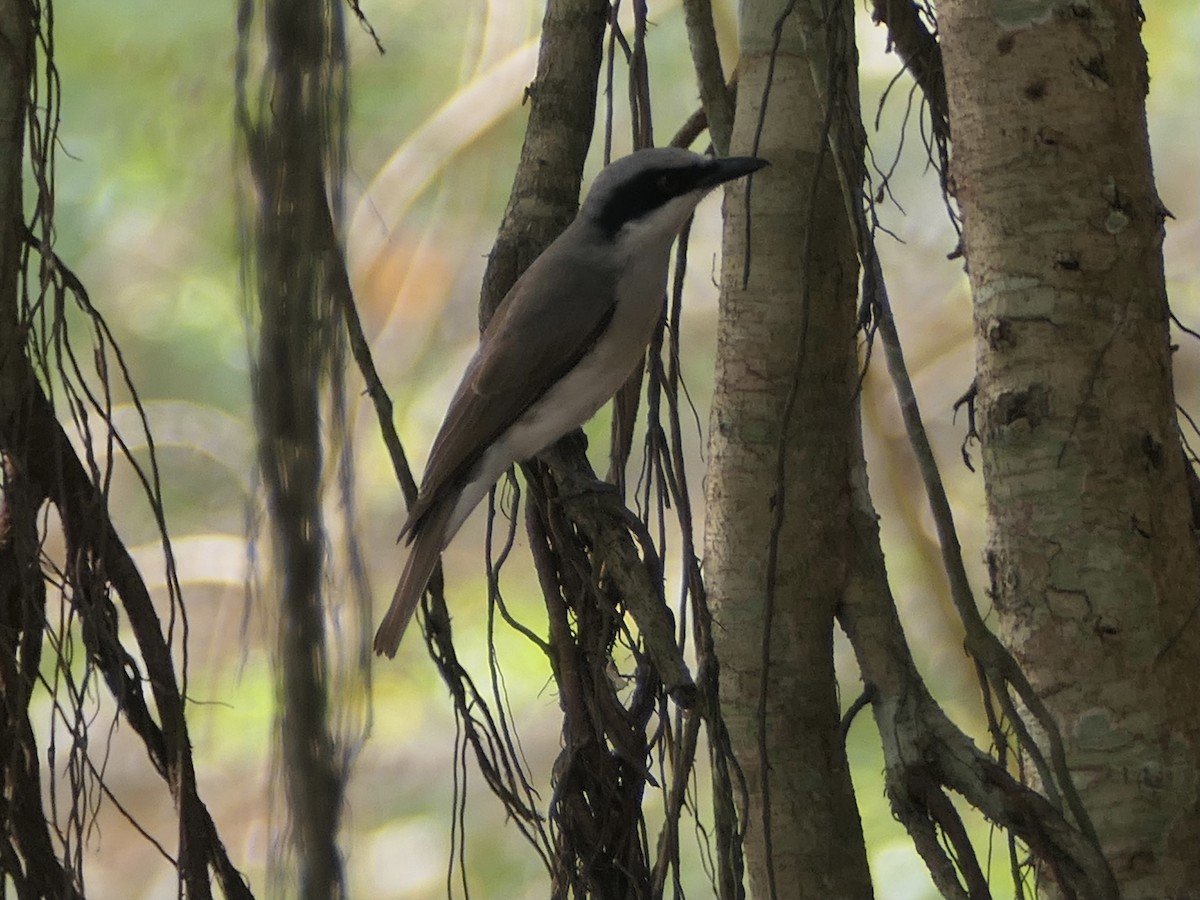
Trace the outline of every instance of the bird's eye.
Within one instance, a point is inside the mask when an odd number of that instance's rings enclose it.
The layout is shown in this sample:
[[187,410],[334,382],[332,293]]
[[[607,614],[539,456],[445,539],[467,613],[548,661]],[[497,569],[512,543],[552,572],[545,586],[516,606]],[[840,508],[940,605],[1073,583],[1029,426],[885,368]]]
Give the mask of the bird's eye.
[[659,175],[656,181],[656,185],[660,193],[666,196],[674,196],[683,192],[683,181],[679,173],[672,172],[668,172]]

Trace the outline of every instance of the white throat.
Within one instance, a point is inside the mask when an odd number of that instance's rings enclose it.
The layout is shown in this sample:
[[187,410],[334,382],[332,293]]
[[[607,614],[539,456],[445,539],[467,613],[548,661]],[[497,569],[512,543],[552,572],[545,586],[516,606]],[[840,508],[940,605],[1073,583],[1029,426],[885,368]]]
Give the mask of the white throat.
[[620,256],[625,260],[640,254],[665,252],[708,191],[697,190],[674,198],[640,218],[624,224],[613,238]]

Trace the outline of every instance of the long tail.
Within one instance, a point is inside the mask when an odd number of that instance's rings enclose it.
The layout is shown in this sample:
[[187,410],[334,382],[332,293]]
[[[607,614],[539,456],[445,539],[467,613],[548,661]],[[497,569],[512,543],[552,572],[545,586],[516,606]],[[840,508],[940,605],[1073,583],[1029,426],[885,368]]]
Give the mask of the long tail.
[[411,551],[395,591],[389,608],[375,636],[373,647],[376,654],[385,655],[390,658],[394,656],[436,566],[441,552],[448,540],[447,525],[455,504],[443,502],[430,512],[411,542]]

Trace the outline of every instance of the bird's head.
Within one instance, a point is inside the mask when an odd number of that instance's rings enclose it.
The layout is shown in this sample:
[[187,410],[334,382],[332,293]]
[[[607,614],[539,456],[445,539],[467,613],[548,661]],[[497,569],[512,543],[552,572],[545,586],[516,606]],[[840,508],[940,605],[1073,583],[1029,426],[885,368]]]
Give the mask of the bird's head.
[[613,162],[597,175],[579,214],[594,225],[611,241],[635,239],[639,241],[673,240],[701,199],[718,185],[749,174],[767,165],[767,160],[751,157],[711,158],[675,147],[665,147],[641,150]]

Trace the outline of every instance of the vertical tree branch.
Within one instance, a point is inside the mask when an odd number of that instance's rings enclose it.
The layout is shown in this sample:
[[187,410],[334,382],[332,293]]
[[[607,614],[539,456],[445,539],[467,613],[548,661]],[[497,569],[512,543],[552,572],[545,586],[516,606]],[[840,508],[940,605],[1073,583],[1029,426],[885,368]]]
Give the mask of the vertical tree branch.
[[[344,875],[337,845],[350,736],[335,735],[331,727],[331,690],[338,663],[326,642],[327,539],[322,512],[325,416],[332,417],[335,441],[344,423],[340,398],[343,345],[340,316],[347,302],[344,266],[333,231],[345,153],[345,54],[342,5],[334,0],[270,0],[262,10],[268,56],[257,122],[246,107],[246,65],[253,11],[247,0],[239,14],[238,118],[258,202],[253,218],[254,264],[246,263],[258,301],[258,352],[253,371],[254,402],[259,435],[258,455],[270,518],[274,564],[279,583],[279,721],[284,788],[288,806],[288,836],[294,852],[300,896],[318,899],[345,895]],[[364,616],[354,665],[366,669]],[[342,491],[348,490],[347,459],[342,459]],[[326,408],[327,389],[334,395]]]
[[[1188,625],[1200,584],[1200,569],[1173,389],[1168,305],[1162,254],[1165,212],[1156,192],[1145,115],[1149,81],[1138,6],[1121,0],[1097,0],[1047,16],[1016,4],[995,17],[964,1],[938,4],[940,35],[955,142],[955,176],[974,300],[980,447],[989,518],[988,574],[1001,632],[1028,679],[1019,698],[1037,717],[1035,738],[1047,741],[1052,767],[1076,771],[1077,794],[1066,777],[1058,786],[1082,829],[1091,821],[1123,890],[1134,896],[1175,896],[1200,882],[1200,860],[1192,850],[1200,833],[1190,789],[1200,757],[1200,714],[1194,664],[1200,633]],[[1127,778],[1135,770],[1156,773],[1152,780]]]
[[752,891],[767,897],[795,895],[869,897],[865,852],[843,747],[836,741],[839,713],[832,655],[834,613],[848,586],[850,449],[854,423],[856,258],[849,224],[837,199],[840,188],[826,151],[827,119],[813,72],[835,69],[847,92],[856,94],[852,32],[853,4],[778,2],[742,4],[738,97],[731,145],[770,159],[772,167],[728,192],[716,385],[710,428],[705,551],[705,580],[715,607],[714,639],[721,658],[721,692],[730,734],[750,788],[746,845]]
[[685,19],[690,49],[711,140],[717,156],[728,156],[734,115],[733,96],[724,76],[713,18],[711,0],[684,0]]

